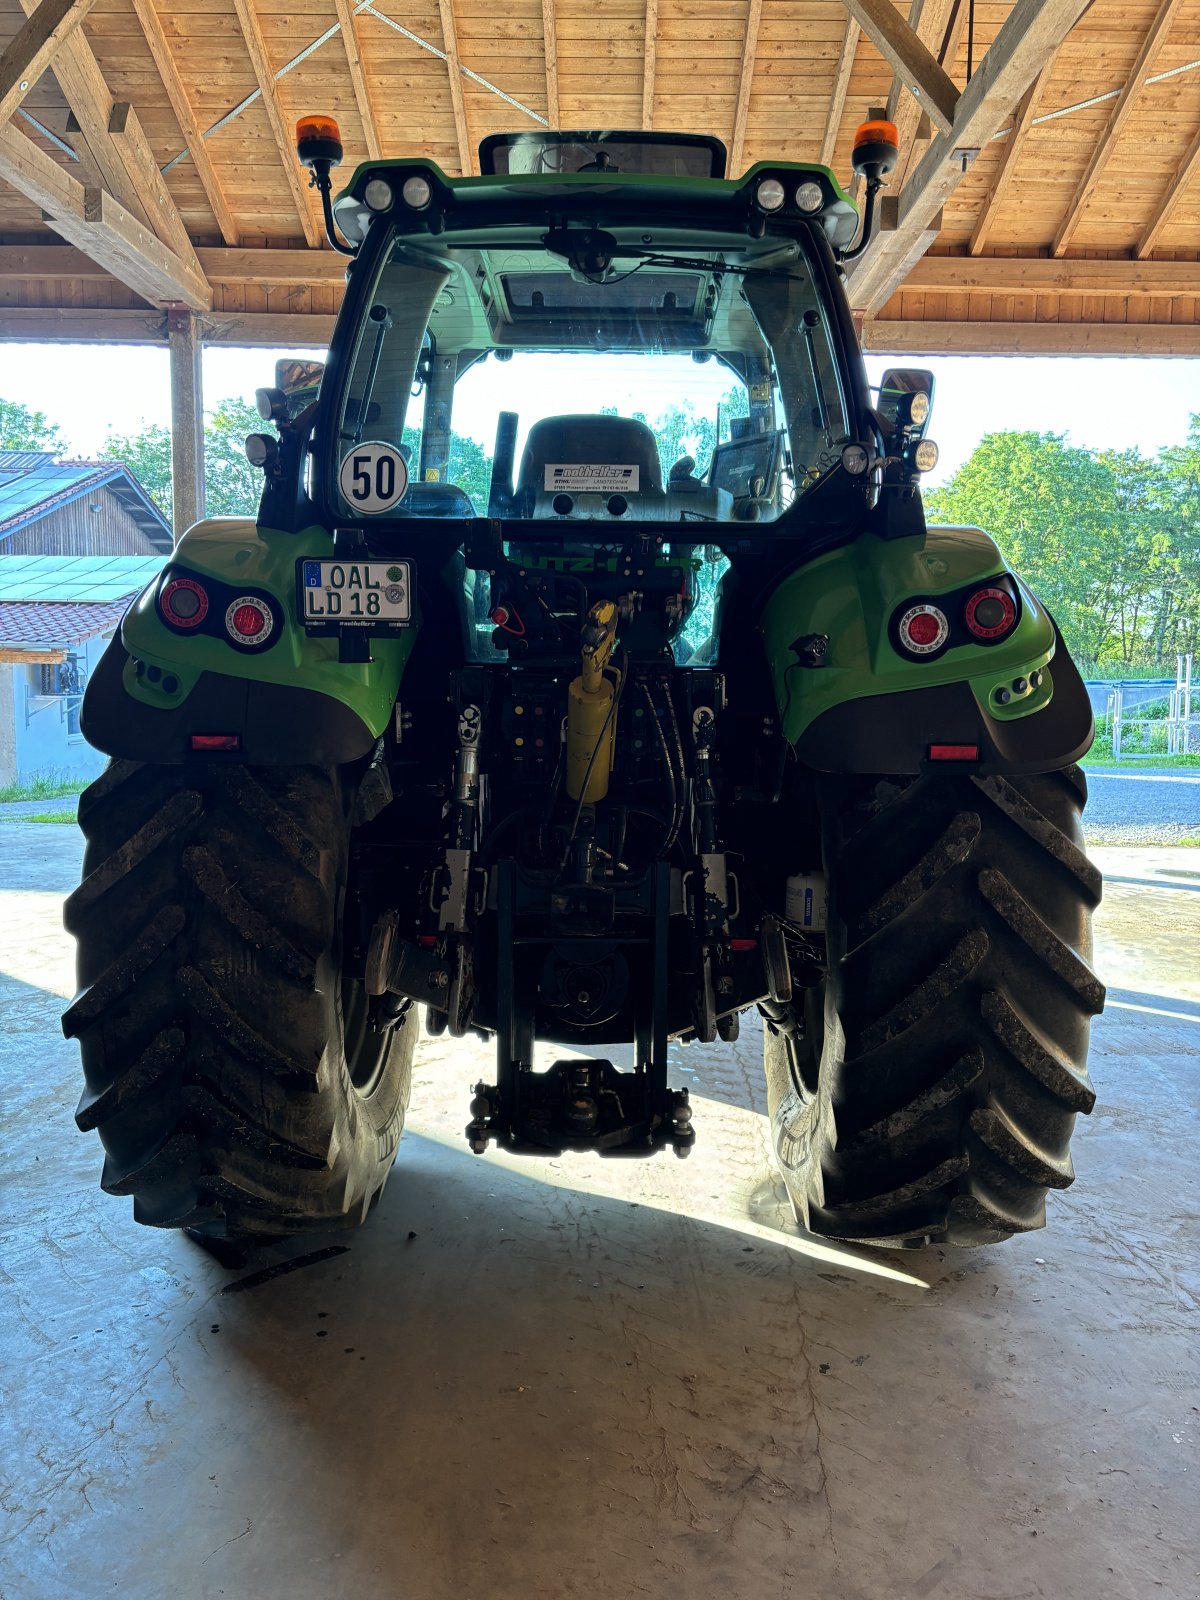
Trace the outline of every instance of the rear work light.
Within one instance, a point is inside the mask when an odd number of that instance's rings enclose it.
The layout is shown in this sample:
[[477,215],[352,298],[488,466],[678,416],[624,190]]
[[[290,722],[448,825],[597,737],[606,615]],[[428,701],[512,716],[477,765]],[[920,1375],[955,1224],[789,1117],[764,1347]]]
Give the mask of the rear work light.
[[164,620],[175,627],[189,629],[197,627],[204,621],[209,609],[209,599],[206,591],[200,583],[190,578],[180,577],[171,579],[162,590],[159,603]]
[[928,754],[931,761],[947,761],[951,762],[970,761],[979,761],[979,746],[974,744],[956,744],[946,743],[930,745]]
[[225,615],[225,628],[231,640],[244,647],[252,648],[264,645],[274,632],[275,624],[274,617],[268,605],[254,596],[241,596],[232,601],[227,608]]
[[909,607],[898,620],[897,629],[901,647],[909,654],[919,657],[931,656],[941,650],[949,635],[949,622],[944,612],[938,607],[929,603],[920,603]]
[[967,600],[964,612],[964,621],[969,632],[977,639],[991,641],[1002,639],[1010,633],[1016,624],[1017,618],[1016,605],[1011,595],[1005,590],[998,587],[990,586],[975,591]]

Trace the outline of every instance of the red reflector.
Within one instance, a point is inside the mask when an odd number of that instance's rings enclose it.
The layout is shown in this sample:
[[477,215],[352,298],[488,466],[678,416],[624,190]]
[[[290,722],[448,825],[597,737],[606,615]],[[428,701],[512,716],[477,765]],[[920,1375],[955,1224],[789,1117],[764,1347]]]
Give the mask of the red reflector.
[[752,951],[757,948],[757,941],[753,939],[731,939],[730,943],[730,947],[733,952],[742,953]]
[[979,757],[979,745],[965,744],[934,744],[929,747],[929,759],[935,761],[977,761]]
[[437,946],[438,940],[436,936],[418,936],[417,943],[421,948],[432,949]]
[[197,751],[230,750],[241,750],[241,734],[193,734],[190,739],[191,749]]

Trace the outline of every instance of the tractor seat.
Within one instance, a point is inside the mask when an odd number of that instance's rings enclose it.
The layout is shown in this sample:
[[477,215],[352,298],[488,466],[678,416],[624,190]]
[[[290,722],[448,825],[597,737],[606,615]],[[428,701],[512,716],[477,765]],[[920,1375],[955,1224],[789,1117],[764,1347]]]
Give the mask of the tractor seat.
[[[542,515],[543,502],[558,493],[553,470],[607,465],[615,469],[636,469],[636,488],[632,472],[623,484],[615,474],[601,480],[604,496],[620,493],[630,500],[649,495],[663,500],[661,467],[654,433],[646,424],[616,416],[600,415],[577,415],[543,419],[530,428],[516,485],[518,502]],[[564,481],[579,487],[578,473],[566,476]]]

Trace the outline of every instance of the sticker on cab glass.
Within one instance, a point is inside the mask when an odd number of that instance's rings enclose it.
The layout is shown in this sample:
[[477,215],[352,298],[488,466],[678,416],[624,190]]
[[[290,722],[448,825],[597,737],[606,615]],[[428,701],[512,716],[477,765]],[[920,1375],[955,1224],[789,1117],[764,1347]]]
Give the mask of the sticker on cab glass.
[[339,471],[339,486],[344,500],[357,511],[365,515],[379,515],[391,509],[406,493],[409,481],[407,464],[401,452],[392,444],[382,441],[366,441],[355,446],[342,460]]
[[599,463],[575,463],[571,464],[547,464],[544,469],[544,489],[550,493],[567,492],[573,493],[590,492],[610,495],[614,493],[639,493],[640,466]]

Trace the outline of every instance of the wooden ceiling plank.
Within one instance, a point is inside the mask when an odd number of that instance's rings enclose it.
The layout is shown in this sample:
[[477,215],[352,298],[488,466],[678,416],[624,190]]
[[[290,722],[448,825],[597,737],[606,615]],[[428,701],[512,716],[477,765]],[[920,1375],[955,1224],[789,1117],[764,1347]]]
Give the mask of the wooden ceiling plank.
[[182,305],[205,310],[211,305],[211,291],[199,268],[181,260],[108,192],[84,186],[37,145],[11,127],[0,127],[0,176],[41,208],[52,228],[137,293],[157,305]]
[[649,131],[653,129],[658,18],[658,0],[645,0],[644,48],[643,53],[642,130]]
[[240,231],[208,152],[203,130],[194,110],[153,0],[132,0],[132,4],[190,156],[224,241],[229,247],[239,244]]
[[999,211],[1011,187],[1025,142],[1031,130],[1057,59],[1057,51],[1026,92],[1014,114],[1012,128],[1004,144],[999,166],[991,189],[985,199],[968,244],[969,255],[976,256],[983,249]]
[[370,159],[374,161],[382,159],[382,149],[375,113],[363,64],[354,11],[350,0],[335,0],[337,15],[352,85]]
[[323,228],[317,225],[309,199],[309,191],[300,175],[300,169],[295,154],[292,133],[287,124],[279,100],[276,81],[267,53],[264,38],[252,0],[232,0],[242,33],[244,46],[250,59],[280,159],[303,233],[309,246],[315,248],[322,243]]
[[822,166],[831,167],[834,160],[843,114],[861,31],[861,25],[851,17],[847,21],[826,120],[825,132],[819,159]]
[[156,160],[133,106],[126,102],[115,102],[108,122],[108,131],[149,214],[155,234],[184,260],[195,257],[190,236],[163,179]]
[[1200,171],[1200,129],[1164,194],[1136,248],[1135,254],[1139,260],[1144,260],[1152,251],[1163,230],[1169,223],[1174,212],[1190,183],[1194,181]]
[[889,233],[880,232],[852,267],[848,288],[853,306],[872,314],[880,310],[903,280],[906,263],[911,265],[914,241],[927,234],[933,219],[966,175],[957,151],[982,149],[1049,60],[1086,7],[1090,0],[1017,0],[960,99],[952,132],[937,137],[901,193],[898,226]]
[[1053,240],[1052,254],[1057,257],[1064,253],[1082,219],[1088,202],[1134,108],[1148,69],[1172,24],[1181,0],[1161,0],[1158,10],[1139,51],[1136,61],[1112,112],[1105,133],[1093,151],[1083,176]]
[[746,31],[733,123],[733,130],[729,151],[729,177],[740,177],[743,167],[745,137],[761,22],[763,0],[748,0]]
[[48,69],[64,42],[79,25],[96,0],[43,0],[0,54],[0,126],[8,121],[44,72]]
[[850,14],[861,26],[893,69],[896,75],[943,132],[948,132],[954,121],[959,94],[955,85],[929,48],[903,20],[890,0],[842,0]]
[[467,122],[457,41],[457,32],[453,0],[438,0],[455,128],[462,176],[471,176],[474,171],[474,152]]

